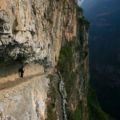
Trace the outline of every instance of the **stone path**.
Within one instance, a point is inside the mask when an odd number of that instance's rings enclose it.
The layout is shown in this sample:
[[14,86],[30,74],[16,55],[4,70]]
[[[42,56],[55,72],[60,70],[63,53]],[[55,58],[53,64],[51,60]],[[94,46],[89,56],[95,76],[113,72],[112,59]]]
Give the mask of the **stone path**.
[[0,84],[0,90],[11,88],[20,84],[26,82],[35,77],[41,76],[45,74],[36,74],[34,75],[29,76],[22,78],[18,78],[14,81],[8,81],[4,83]]
[[29,65],[25,67],[25,73],[23,78],[19,77],[18,74],[17,70],[19,69],[14,69],[12,73],[9,69],[8,72],[6,67],[4,71],[3,69],[1,70],[0,71],[0,91],[3,90],[11,88],[21,84],[27,82],[36,77],[47,75],[48,74],[43,72],[45,71],[38,65],[36,65],[32,64],[34,65]]

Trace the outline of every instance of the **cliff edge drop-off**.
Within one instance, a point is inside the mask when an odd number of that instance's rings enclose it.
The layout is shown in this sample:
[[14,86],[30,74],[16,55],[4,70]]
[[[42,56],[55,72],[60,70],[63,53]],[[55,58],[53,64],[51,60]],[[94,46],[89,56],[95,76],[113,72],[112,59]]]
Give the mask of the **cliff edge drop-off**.
[[[89,107],[88,100],[89,77],[88,56],[88,31],[89,23],[85,19],[82,12],[81,8],[79,8],[75,0],[0,0],[0,120],[97,120],[94,118],[90,118],[91,114]],[[23,65],[24,72],[23,79],[18,73],[19,68]],[[96,119],[99,120],[104,120],[102,119]]]

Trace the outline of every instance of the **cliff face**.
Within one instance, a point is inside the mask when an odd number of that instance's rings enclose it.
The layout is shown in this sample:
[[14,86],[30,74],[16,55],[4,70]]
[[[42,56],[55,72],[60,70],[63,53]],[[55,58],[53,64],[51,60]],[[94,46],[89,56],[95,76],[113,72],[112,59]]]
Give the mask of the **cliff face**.
[[[87,120],[88,118],[87,97],[88,79],[88,46],[87,39],[88,39],[86,22],[83,18],[81,11],[76,6],[75,0],[10,0],[0,0],[0,68],[0,119],[3,120],[46,120],[44,119],[53,120]],[[22,79],[18,74],[18,70],[22,64],[24,64],[24,76]]]
[[73,39],[71,38],[76,35],[76,20],[75,15],[76,17],[74,6],[74,1],[68,2],[70,1],[59,1],[55,0],[51,1],[45,0],[14,0],[16,1],[8,0],[1,0],[0,7],[0,28],[1,39],[0,43],[2,54],[5,58],[8,57],[15,60],[21,58],[21,57],[25,58],[26,62],[38,61],[42,63],[45,62],[45,64],[54,64],[57,62],[61,45],[62,38],[66,36],[69,40]]

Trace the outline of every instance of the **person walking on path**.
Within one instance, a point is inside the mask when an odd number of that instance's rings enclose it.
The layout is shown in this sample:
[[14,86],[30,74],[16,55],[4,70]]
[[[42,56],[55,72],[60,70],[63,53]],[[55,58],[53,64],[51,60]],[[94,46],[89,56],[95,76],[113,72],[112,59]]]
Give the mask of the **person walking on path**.
[[23,65],[19,68],[18,73],[19,71],[19,75],[22,79],[24,75],[24,65]]

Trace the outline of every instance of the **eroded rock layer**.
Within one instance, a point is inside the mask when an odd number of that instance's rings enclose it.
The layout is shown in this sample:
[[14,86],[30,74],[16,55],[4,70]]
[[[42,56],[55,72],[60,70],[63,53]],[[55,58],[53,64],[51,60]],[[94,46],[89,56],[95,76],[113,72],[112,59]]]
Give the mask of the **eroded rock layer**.
[[49,65],[51,64],[55,64],[58,59],[59,53],[61,46],[62,39],[67,37],[68,40],[71,40],[76,34],[76,22],[75,15],[76,17],[74,6],[74,1],[68,2],[70,1],[44,0],[1,0],[0,5],[0,34],[1,40],[0,38],[1,59],[3,56],[5,60],[7,58],[11,59],[15,59],[14,60],[22,58],[26,60],[26,62],[38,61]]
[[[0,120],[76,120],[76,114],[79,114],[81,120],[88,120],[87,101],[88,67],[88,56],[87,41],[88,37],[87,32],[86,22],[83,18],[82,12],[78,9],[77,4],[75,0],[0,0],[0,69]],[[19,69],[22,65],[24,66],[24,70],[23,78],[19,76]]]

